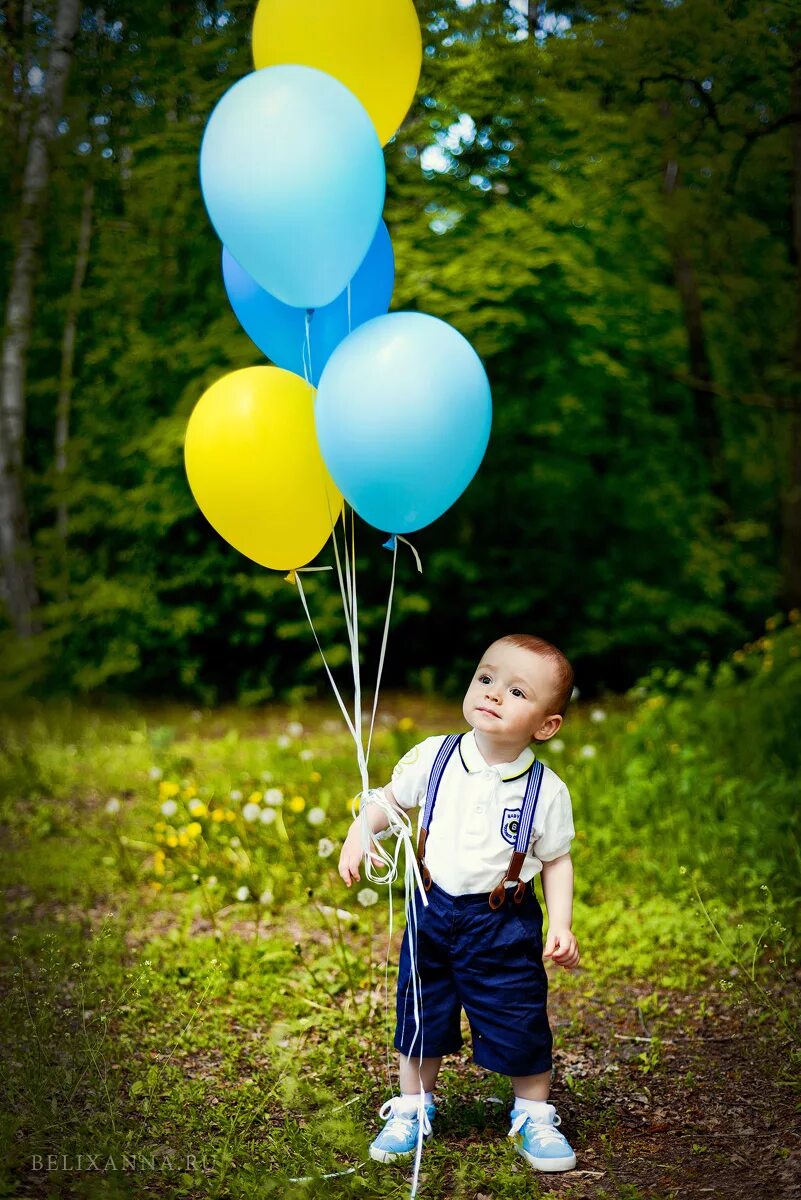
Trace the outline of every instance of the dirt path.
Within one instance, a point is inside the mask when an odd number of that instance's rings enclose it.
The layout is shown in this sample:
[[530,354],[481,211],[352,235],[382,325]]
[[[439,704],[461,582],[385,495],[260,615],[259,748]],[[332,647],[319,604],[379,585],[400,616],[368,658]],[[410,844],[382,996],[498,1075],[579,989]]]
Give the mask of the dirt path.
[[[801,1122],[795,1090],[784,1082],[790,1052],[775,1035],[759,1025],[756,1012],[721,1000],[712,987],[693,995],[662,991],[656,1015],[649,1014],[648,989],[622,988],[609,998],[586,994],[575,984],[553,995],[552,1020],[557,1041],[557,1079],[551,1096],[561,1115],[564,1129],[576,1149],[579,1161],[577,1170],[547,1178],[552,1195],[577,1200],[598,1200],[634,1196],[657,1200],[786,1200],[801,1196]],[[439,1122],[439,1136],[466,1144],[489,1135],[502,1137],[507,1129],[506,1107],[493,1107],[484,1130],[466,1129],[445,1102]],[[452,1060],[466,1095],[475,1094],[483,1077],[464,1052],[460,1061]]]

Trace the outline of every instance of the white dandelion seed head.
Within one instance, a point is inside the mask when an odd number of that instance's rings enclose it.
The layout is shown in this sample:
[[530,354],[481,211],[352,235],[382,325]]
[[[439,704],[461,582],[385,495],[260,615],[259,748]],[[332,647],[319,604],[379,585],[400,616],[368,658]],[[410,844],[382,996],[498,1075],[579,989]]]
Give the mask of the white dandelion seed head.
[[174,799],[166,799],[161,805],[160,811],[164,816],[171,817],[176,814],[178,806]]
[[273,892],[269,889],[265,889],[261,894],[259,898],[261,904],[267,906],[273,903],[274,897]]
[[364,907],[369,907],[377,903],[379,897],[377,892],[369,888],[362,888],[357,894],[357,901]]
[[329,857],[333,852],[335,848],[334,842],[328,838],[321,838],[318,843],[318,856],[322,858]]
[[597,752],[595,746],[588,744],[581,747],[580,754],[582,758],[591,759],[595,757]]
[[266,770],[261,773],[260,779],[265,783],[270,783],[273,778],[273,774],[270,770]]
[[242,815],[246,822],[251,823],[259,819],[261,814],[261,807],[256,803],[247,803],[242,810]]
[[286,749],[291,743],[291,738],[284,734],[279,736],[276,740],[277,746],[281,749]]
[[552,738],[547,744],[549,749],[556,753],[562,753],[565,748],[565,744],[563,740],[558,738]]
[[292,721],[286,727],[286,733],[292,738],[300,738],[304,732],[304,727],[299,721]]
[[326,814],[325,810],[319,807],[312,807],[307,814],[307,821],[313,826],[318,826],[324,823],[326,819]]
[[300,751],[298,756],[301,761],[307,762],[313,760],[314,756],[313,750],[309,749],[304,749]]
[[268,805],[280,805],[283,801],[283,792],[278,788],[270,788],[264,793],[263,802]]
[[246,902],[250,897],[250,891],[248,887],[243,885],[238,888],[235,895],[238,902]]
[[594,708],[590,714],[590,719],[595,723],[601,723],[606,720],[607,714],[602,708]]
[[162,769],[156,766],[152,766],[149,770],[148,774],[150,779],[154,781],[159,781],[162,777],[163,773]]
[[276,820],[276,812],[274,808],[265,808],[261,810],[260,809],[259,818],[262,824],[268,825],[272,823]]
[[110,797],[106,803],[105,807],[105,811],[110,814],[114,814],[120,811],[121,807],[120,800],[116,797]]
[[230,846],[235,849],[241,847],[241,839],[237,836],[233,836],[229,841]]
[[243,793],[238,789],[234,789],[229,793],[230,800],[236,802],[241,801]]

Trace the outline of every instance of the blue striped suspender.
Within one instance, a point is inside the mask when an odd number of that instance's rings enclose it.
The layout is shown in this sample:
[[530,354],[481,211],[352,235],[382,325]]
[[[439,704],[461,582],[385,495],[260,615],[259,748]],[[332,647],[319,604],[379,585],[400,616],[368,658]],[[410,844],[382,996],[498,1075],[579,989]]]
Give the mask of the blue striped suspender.
[[[497,909],[505,902],[506,882],[518,884],[514,894],[515,903],[520,903],[526,886],[519,881],[519,873],[527,853],[533,831],[534,817],[541,789],[544,772],[543,764],[536,758],[529,770],[526,788],[515,838],[514,849],[506,874],[489,896],[490,907]],[[446,766],[459,743],[462,735],[447,735],[438,751],[429,777],[418,842],[418,853],[423,881],[426,890],[430,889],[432,880],[424,861],[425,843],[438,792]]]

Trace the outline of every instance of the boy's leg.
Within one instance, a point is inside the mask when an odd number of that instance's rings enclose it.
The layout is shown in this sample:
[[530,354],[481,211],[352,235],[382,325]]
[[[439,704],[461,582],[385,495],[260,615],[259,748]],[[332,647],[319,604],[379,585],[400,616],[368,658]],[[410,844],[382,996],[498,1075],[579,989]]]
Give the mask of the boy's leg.
[[435,1057],[413,1058],[400,1054],[400,1084],[401,1092],[405,1094],[419,1093],[421,1078],[424,1092],[433,1092],[443,1057]]
[[540,1073],[524,1076],[510,1076],[515,1097],[535,1101],[547,1101],[549,1096],[551,1079],[551,1070]]

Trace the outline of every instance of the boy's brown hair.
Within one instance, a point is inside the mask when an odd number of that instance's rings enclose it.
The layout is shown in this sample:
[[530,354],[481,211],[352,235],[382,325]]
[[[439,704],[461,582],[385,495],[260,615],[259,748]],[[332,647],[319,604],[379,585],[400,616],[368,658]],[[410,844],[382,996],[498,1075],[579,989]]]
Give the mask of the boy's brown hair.
[[511,634],[498,638],[499,642],[506,642],[547,658],[553,663],[556,677],[554,701],[554,710],[563,717],[571,698],[574,685],[574,671],[566,656],[553,644],[542,638],[527,634]]

